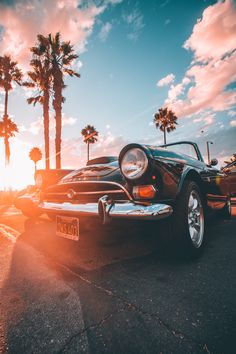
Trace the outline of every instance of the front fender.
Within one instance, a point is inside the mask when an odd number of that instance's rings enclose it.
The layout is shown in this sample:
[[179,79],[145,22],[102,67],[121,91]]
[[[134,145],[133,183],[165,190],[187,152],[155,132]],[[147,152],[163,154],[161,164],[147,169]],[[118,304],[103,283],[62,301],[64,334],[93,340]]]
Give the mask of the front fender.
[[206,187],[203,180],[198,172],[194,169],[189,166],[187,166],[183,171],[182,175],[181,175],[177,191],[177,195],[179,195],[183,189],[184,183],[186,180],[190,180],[196,182],[198,185],[201,191],[205,196],[206,194]]

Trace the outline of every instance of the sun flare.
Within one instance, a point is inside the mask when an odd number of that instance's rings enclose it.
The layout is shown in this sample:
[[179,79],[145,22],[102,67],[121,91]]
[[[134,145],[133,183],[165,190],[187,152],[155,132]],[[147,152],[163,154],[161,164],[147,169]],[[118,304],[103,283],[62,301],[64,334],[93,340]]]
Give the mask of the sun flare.
[[30,148],[28,144],[22,142],[17,139],[12,139],[11,144],[11,156],[10,165],[6,167],[5,165],[4,150],[4,146],[3,142],[0,142],[0,190],[11,189],[17,189],[17,190],[25,188],[28,185],[34,183],[34,166],[28,155]]

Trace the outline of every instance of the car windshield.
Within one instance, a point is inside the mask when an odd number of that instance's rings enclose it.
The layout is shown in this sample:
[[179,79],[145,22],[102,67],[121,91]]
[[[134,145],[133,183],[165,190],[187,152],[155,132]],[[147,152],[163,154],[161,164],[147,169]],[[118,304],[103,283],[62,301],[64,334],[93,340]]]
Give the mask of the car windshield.
[[187,156],[194,159],[198,159],[197,153],[193,145],[188,143],[181,143],[179,144],[175,144],[167,146],[165,148],[171,151],[178,153],[178,154]]

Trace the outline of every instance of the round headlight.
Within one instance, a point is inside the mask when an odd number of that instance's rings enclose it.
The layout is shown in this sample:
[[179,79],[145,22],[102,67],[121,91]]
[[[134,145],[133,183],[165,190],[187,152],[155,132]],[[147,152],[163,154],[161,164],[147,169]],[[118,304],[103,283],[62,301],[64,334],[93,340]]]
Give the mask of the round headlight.
[[148,159],[145,153],[142,149],[138,148],[132,148],[126,152],[123,157],[121,161],[121,168],[122,172],[126,178],[131,179],[135,179],[139,178],[146,172],[148,165]]
[[41,174],[37,174],[36,178],[35,179],[35,185],[37,188],[41,188],[42,187],[43,179]]

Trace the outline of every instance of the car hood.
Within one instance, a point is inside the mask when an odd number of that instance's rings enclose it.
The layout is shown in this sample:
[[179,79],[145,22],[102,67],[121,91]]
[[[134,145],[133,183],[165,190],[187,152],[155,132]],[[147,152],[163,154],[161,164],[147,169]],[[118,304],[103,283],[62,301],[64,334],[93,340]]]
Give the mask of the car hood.
[[59,183],[61,184],[79,181],[101,180],[110,180],[110,179],[114,180],[114,179],[119,181],[123,180],[123,178],[121,174],[119,166],[118,161],[117,161],[105,164],[99,164],[87,166],[74,171],[69,174],[62,179]]

